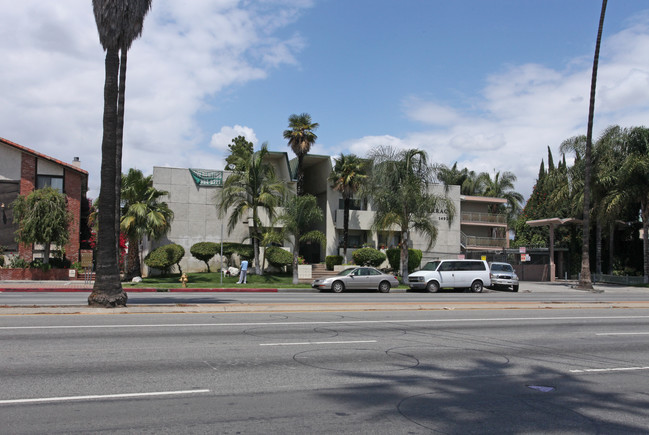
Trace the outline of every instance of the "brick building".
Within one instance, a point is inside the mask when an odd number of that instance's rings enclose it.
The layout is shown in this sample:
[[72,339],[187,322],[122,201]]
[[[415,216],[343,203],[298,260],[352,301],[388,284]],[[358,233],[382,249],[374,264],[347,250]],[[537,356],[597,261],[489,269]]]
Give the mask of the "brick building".
[[14,235],[16,227],[13,223],[13,214],[10,205],[18,195],[26,195],[38,188],[51,187],[66,195],[67,206],[73,217],[73,221],[70,225],[70,241],[65,247],[65,253],[67,258],[74,262],[79,260],[81,222],[82,218],[82,210],[87,208],[86,194],[87,190],[88,172],[80,168],[80,163],[77,157],[72,163],[66,163],[0,137],[0,244],[10,251],[18,252],[20,256],[29,261],[42,255],[39,246],[18,245],[15,240]]

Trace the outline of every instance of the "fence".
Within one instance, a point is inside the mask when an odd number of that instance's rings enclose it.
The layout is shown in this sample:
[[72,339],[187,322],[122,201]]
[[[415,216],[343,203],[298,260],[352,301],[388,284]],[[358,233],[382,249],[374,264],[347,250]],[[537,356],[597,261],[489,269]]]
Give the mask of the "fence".
[[592,274],[591,277],[593,282],[607,283],[611,284],[628,285],[640,285],[648,283],[647,277],[643,276],[620,276],[614,275],[596,274]]

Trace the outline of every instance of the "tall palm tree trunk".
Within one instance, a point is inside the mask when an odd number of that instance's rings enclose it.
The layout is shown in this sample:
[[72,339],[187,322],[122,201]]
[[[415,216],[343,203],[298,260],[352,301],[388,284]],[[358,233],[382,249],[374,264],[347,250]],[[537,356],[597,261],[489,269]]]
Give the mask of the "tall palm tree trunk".
[[590,236],[590,210],[592,155],[592,136],[595,101],[597,74],[600,46],[607,1],[603,0],[598,30],[593,66],[591,84],[586,146],[585,157],[585,169],[584,192],[582,242],[582,259],[580,281],[578,287],[582,289],[593,289],[590,270],[590,261],[589,254],[590,246],[589,242]]
[[645,200],[641,202],[641,208],[643,227],[643,251],[644,278],[646,284],[649,280],[649,201]]
[[117,235],[115,231],[116,206],[114,183],[116,179],[116,168],[115,155],[117,112],[119,57],[119,50],[115,48],[107,48],[105,63],[106,76],[105,80],[101,176],[99,203],[99,213],[96,273],[96,280],[92,292],[88,298],[88,305],[105,307],[126,306],[127,297],[121,286],[117,258]]
[[[118,94],[116,136],[115,157],[116,172],[115,187],[115,193],[116,211],[117,215],[115,221],[115,230],[116,234],[120,235],[121,199],[122,160],[123,136],[125,97],[126,71],[127,65],[127,48],[123,46],[120,52],[120,65]],[[116,249],[118,265],[120,252],[119,247],[119,237],[117,237],[118,244]]]
[[304,154],[300,154],[298,155],[297,178],[297,196],[303,196],[304,194],[304,173],[303,164]]

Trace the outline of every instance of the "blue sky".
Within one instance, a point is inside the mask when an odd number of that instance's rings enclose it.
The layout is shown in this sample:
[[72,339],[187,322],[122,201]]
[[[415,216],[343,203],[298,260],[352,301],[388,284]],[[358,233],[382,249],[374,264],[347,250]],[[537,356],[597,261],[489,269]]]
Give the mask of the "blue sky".
[[[593,52],[601,3],[594,0],[346,0],[193,0],[189,2],[155,0],[145,22],[143,35],[129,52],[124,167],[137,167],[150,174],[153,166],[221,168],[228,144],[235,135],[244,134],[258,146],[267,141],[271,150],[291,152],[282,136],[289,114],[307,112],[320,126],[312,153],[334,155],[345,153],[366,154],[374,145],[425,149],[433,162],[450,165],[456,162],[475,171],[513,171],[518,177],[516,188],[527,197],[549,145],[557,159],[560,141],[585,132]],[[0,0],[0,57],[0,136],[69,162],[77,155],[90,174],[91,197],[98,191],[104,53],[98,41],[90,0],[60,0],[56,2]],[[615,0],[608,4],[601,57],[595,124],[596,137],[607,125],[648,125],[649,113],[649,1]]]

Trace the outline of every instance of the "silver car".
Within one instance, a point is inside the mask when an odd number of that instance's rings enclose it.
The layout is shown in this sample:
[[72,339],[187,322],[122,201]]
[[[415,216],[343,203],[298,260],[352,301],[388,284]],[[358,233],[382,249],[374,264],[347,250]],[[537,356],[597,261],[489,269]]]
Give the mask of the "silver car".
[[509,263],[494,262],[490,264],[491,288],[495,289],[500,288],[511,289],[515,292],[519,292],[519,280],[517,275],[513,268]]
[[385,274],[378,270],[372,267],[366,267],[353,267],[343,270],[337,275],[325,278],[315,279],[312,283],[312,287],[321,290],[331,290],[337,294],[346,290],[367,289],[372,290],[377,290],[382,293],[388,293],[391,287],[400,285],[398,280],[394,275]]

